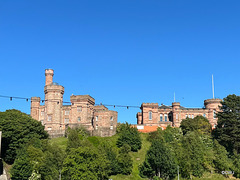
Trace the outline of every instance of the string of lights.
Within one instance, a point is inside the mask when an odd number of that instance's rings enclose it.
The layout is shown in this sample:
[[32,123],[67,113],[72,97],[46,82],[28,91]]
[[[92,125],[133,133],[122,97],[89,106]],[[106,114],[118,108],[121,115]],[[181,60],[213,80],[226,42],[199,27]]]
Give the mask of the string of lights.
[[[140,108],[140,106],[136,106],[124,105],[117,105],[105,104],[102,103],[98,104],[94,104],[97,106],[102,106],[100,105],[111,107],[117,108],[115,107],[122,108],[128,108],[126,109],[133,108]],[[7,98],[11,101],[13,101],[13,99],[17,99],[26,100],[27,102],[32,99],[27,97],[22,97],[10,96],[0,95],[0,98]],[[41,100],[42,103],[47,101],[50,102],[57,102],[59,105],[59,101],[55,100],[47,100],[43,99],[45,100]],[[62,101],[62,103],[68,104],[72,104],[72,102]]]

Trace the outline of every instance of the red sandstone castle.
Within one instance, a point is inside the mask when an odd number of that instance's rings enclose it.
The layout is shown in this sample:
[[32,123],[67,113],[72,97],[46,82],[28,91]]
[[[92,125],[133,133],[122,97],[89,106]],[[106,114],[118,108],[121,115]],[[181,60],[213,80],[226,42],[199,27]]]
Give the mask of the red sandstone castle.
[[46,104],[40,106],[41,97],[31,97],[31,117],[39,121],[45,126],[45,130],[47,130],[52,137],[56,136],[60,136],[64,134],[67,127],[77,127],[81,125],[91,132],[92,135],[103,136],[113,136],[116,132],[117,120],[118,114],[116,111],[112,111],[102,105],[100,106],[95,106],[95,99],[88,95],[73,95],[70,97],[71,105],[63,105],[63,101],[64,87],[53,82],[53,78],[54,72],[52,69],[46,69],[45,74],[46,80],[44,89],[45,97],[46,98],[42,101]]
[[172,106],[168,106],[164,105],[159,106],[158,103],[142,103],[141,108],[141,112],[137,112],[137,126],[138,130],[142,132],[146,132],[155,131],[158,127],[162,127],[164,129],[169,125],[175,127],[179,127],[182,120],[183,119],[189,118],[193,118],[198,115],[200,115],[206,117],[209,121],[213,128],[217,125],[217,120],[216,113],[221,110],[220,109],[221,103],[222,99],[208,99],[204,101],[204,108],[187,108],[180,106],[180,102],[174,102],[173,101]]

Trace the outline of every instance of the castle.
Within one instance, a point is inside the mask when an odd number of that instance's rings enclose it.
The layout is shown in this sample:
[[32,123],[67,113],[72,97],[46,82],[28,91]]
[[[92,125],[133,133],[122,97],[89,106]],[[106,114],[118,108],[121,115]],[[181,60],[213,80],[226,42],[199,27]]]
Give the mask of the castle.
[[31,97],[31,117],[39,121],[45,126],[45,130],[49,133],[51,137],[63,136],[67,127],[72,127],[84,126],[92,135],[101,136],[111,136],[115,134],[116,130],[118,114],[116,111],[112,111],[102,105],[98,106],[95,105],[95,99],[88,95],[73,95],[70,97],[71,105],[63,105],[63,101],[64,87],[57,83],[53,82],[53,78],[54,72],[52,69],[45,69],[45,88],[44,86],[45,99],[41,101],[44,102],[44,105],[40,105],[41,100],[40,97]]
[[217,121],[216,113],[220,111],[221,101],[223,100],[219,99],[208,99],[204,101],[204,108],[186,108],[182,106],[181,107],[179,102],[174,102],[173,101],[172,106],[168,106],[164,105],[159,106],[158,103],[142,103],[141,108],[141,112],[138,112],[136,116],[137,118],[137,124],[136,126],[140,132],[148,132],[155,131],[158,127],[162,127],[162,129],[164,129],[169,125],[173,127],[179,127],[182,120],[188,118],[193,118],[197,116],[198,115],[200,115],[207,118],[212,126],[212,128],[215,128]]

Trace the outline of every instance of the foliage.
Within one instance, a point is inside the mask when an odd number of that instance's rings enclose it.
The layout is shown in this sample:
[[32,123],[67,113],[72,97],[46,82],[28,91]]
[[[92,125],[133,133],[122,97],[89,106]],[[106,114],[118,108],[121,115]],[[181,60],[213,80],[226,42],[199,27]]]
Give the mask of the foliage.
[[108,177],[109,169],[108,171],[109,163],[105,157],[100,154],[99,153],[94,147],[79,147],[76,149],[72,149],[67,157],[64,161],[63,168],[62,173],[63,171],[63,179],[68,180],[76,180],[80,179],[82,180],[86,180],[93,179],[91,180],[103,179],[107,179]]
[[155,171],[154,172],[155,175],[164,179],[169,179],[167,178],[173,179],[176,175],[177,169],[177,165],[174,156],[164,142],[163,142],[159,140],[154,140],[150,148],[147,153],[145,163],[144,162],[142,166],[140,166],[140,174],[144,177],[149,175],[151,179],[152,175],[151,171]]
[[192,131],[196,131],[200,133],[201,134],[210,134],[212,129],[212,127],[208,120],[208,119],[204,118],[206,117],[201,116],[197,116],[192,119],[191,118],[187,118],[183,120],[182,121],[180,127],[182,130],[184,135],[188,132]]
[[133,151],[135,152],[142,148],[141,147],[142,144],[140,134],[137,129],[137,128],[131,126],[130,124],[126,123],[127,124],[122,124],[118,126],[118,131],[119,137],[117,141],[117,145],[118,147],[122,147],[124,144],[128,144],[131,147],[131,151]]
[[57,179],[59,175],[61,172],[63,160],[65,157],[65,153],[56,145],[51,145],[46,141],[40,141],[38,138],[34,141],[29,143],[24,147],[23,148],[18,150],[16,159],[11,170],[12,179],[44,179],[42,180],[49,179]]
[[0,112],[0,129],[2,132],[2,156],[4,160],[8,163],[12,164],[14,161],[16,157],[16,152],[18,148],[19,148],[33,138],[44,139],[48,138],[48,135],[46,131],[44,131],[44,127],[40,122],[33,119],[28,115],[17,110],[12,109],[14,110],[8,110],[4,112]]
[[238,155],[240,151],[240,96],[237,96],[233,94],[234,95],[229,95],[225,98],[224,98],[222,102],[221,110],[222,111],[217,114],[218,119],[218,123],[216,129],[213,131],[213,135],[215,139],[217,139],[219,143],[225,147],[230,154],[233,154],[235,150]]
[[125,144],[120,148],[117,158],[120,171],[119,173],[124,174],[126,175],[131,174],[133,166],[133,162],[130,155],[129,154],[129,153],[131,149],[131,147],[129,145]]

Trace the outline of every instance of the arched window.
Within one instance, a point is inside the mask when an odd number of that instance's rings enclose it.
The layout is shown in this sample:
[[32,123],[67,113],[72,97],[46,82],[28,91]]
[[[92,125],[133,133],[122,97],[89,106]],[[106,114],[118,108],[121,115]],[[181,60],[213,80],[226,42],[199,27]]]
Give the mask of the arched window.
[[78,122],[82,121],[81,120],[81,117],[78,117]]
[[163,116],[164,115],[160,114],[160,121],[163,121]]
[[152,120],[152,111],[149,111],[149,120]]
[[164,120],[167,121],[168,121],[167,114],[164,114]]

